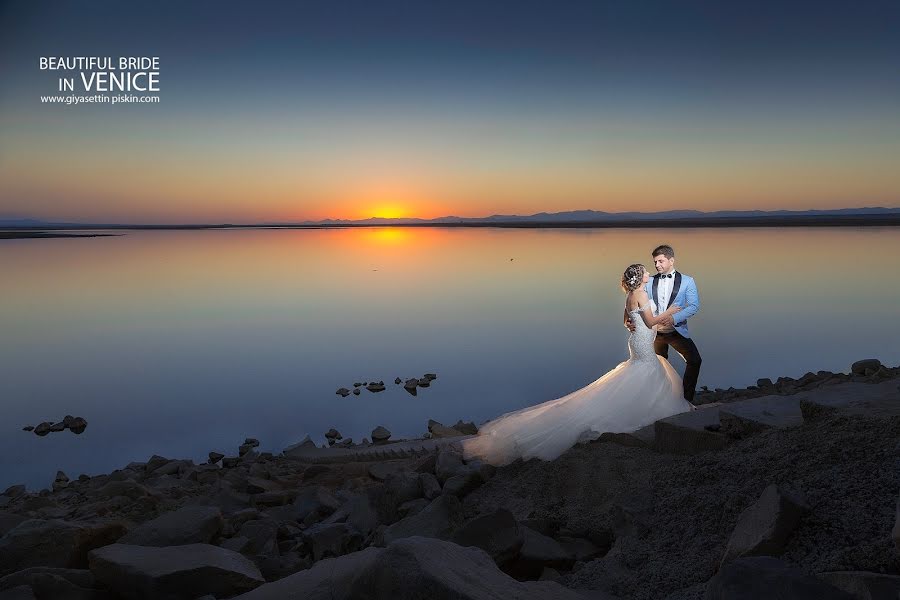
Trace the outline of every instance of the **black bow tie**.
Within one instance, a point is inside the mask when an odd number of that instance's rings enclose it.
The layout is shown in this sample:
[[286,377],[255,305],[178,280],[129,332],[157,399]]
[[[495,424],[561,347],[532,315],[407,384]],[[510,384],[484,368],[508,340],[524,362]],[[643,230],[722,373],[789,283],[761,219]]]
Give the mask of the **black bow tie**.
[[671,278],[674,276],[671,274],[660,274],[659,277],[662,278]]

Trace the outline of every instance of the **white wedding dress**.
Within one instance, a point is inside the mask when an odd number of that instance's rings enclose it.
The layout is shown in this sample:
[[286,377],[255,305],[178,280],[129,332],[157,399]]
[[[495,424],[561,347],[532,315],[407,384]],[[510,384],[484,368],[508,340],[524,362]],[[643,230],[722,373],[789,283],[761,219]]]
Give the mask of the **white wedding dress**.
[[638,310],[628,311],[637,329],[628,338],[630,358],[588,385],[563,397],[505,414],[483,425],[477,436],[463,441],[463,453],[466,458],[479,458],[497,466],[507,464],[519,458],[553,460],[578,442],[597,438],[602,432],[632,432],[655,421],[694,408],[684,398],[681,378],[667,360],[655,354],[653,343],[656,332],[646,326]]

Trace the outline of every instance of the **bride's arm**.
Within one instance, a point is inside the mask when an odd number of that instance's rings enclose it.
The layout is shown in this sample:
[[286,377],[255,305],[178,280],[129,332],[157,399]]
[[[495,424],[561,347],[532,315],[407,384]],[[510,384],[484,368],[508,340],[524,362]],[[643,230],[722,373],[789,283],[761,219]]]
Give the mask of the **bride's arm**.
[[647,327],[651,328],[663,322],[670,315],[682,309],[680,307],[674,304],[658,316],[653,316],[651,307],[649,304],[649,298],[645,292],[635,296],[639,307],[645,303],[647,303],[646,308],[640,312],[641,317]]

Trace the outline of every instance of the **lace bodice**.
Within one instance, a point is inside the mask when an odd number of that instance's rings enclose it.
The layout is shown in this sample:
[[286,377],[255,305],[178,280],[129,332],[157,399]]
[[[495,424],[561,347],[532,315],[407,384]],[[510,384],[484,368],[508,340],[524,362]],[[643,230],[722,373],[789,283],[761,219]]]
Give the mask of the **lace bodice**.
[[640,313],[648,308],[653,310],[654,306],[651,300],[648,305],[628,311],[628,313],[635,325],[635,331],[630,334],[628,341],[629,352],[631,360],[657,360],[653,346],[653,342],[656,336],[656,332],[651,328],[647,327]]

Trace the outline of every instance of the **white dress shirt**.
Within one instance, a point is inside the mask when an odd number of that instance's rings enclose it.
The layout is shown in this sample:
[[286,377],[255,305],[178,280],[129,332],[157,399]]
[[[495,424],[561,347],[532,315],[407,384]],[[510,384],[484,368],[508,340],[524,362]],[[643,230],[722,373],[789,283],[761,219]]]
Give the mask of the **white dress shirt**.
[[[674,286],[674,279],[676,271],[674,269],[671,273],[672,277],[660,276],[657,291],[659,301],[659,305],[657,307],[657,315],[662,314],[667,308],[669,304],[669,300]],[[658,331],[668,332],[673,331],[672,327],[659,326]]]

